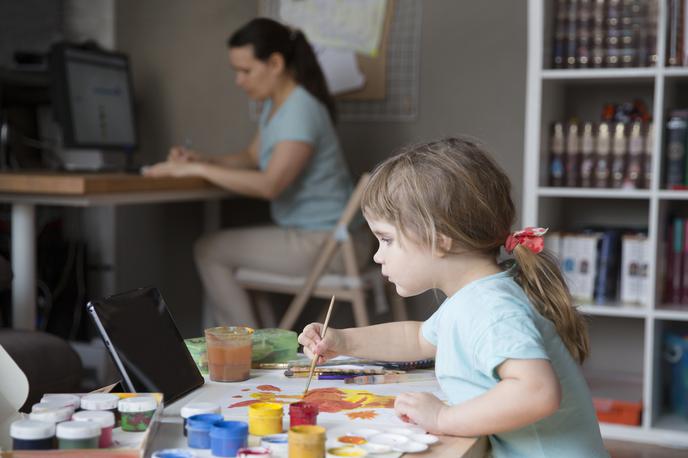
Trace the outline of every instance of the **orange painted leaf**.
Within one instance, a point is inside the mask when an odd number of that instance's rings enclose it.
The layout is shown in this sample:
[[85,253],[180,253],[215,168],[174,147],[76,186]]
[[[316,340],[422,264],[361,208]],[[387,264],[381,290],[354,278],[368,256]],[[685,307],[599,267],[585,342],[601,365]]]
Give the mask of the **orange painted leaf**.
[[364,411],[352,412],[345,414],[351,419],[361,419],[365,420],[374,419],[378,415],[376,411],[372,410],[368,410],[370,411]]

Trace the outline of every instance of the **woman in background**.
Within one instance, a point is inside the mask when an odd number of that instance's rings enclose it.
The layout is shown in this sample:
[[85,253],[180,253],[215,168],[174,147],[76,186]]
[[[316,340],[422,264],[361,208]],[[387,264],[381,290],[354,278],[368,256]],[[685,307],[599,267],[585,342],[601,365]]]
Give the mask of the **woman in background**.
[[[263,103],[258,130],[252,142],[238,154],[208,155],[178,145],[172,148],[166,161],[153,166],[145,173],[150,176],[197,176],[238,194],[270,200],[273,225],[226,230],[202,237],[195,245],[195,259],[203,284],[211,302],[213,317],[217,324],[256,326],[257,322],[247,294],[234,279],[234,271],[239,267],[290,275],[307,275],[324,239],[334,227],[352,192],[352,181],[335,130],[336,113],[334,101],[328,91],[324,77],[311,46],[302,32],[287,27],[271,19],[258,18],[252,20],[231,35],[228,41],[230,63],[236,72],[235,83],[252,99]],[[334,271],[343,271],[343,262],[337,258],[331,266]],[[364,254],[368,248],[365,237],[360,237],[359,250]]]

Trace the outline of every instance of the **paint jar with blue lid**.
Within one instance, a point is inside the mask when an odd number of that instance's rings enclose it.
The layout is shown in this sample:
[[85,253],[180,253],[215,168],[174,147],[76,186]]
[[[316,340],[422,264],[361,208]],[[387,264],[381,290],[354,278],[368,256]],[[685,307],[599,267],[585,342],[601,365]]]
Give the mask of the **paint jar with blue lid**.
[[10,427],[10,435],[13,440],[12,444],[13,450],[47,450],[53,448],[53,441],[55,434],[55,424],[34,420],[17,420],[12,423]]
[[210,431],[211,451],[214,456],[223,457],[235,457],[239,449],[247,446],[248,434],[248,423],[240,421],[222,421],[214,424]]
[[224,417],[220,414],[200,414],[192,416],[187,419],[187,426],[188,446],[192,448],[201,449],[207,449],[211,448],[210,439],[210,431],[213,424],[223,421]]
[[282,434],[277,434],[265,436],[261,438],[261,446],[269,449],[273,458],[288,458],[288,433],[280,433]]
[[192,416],[202,414],[220,414],[221,410],[220,405],[216,403],[210,402],[193,402],[189,403],[182,407],[180,413],[183,420],[183,432],[184,436],[187,436],[187,431],[186,427],[187,423],[187,419]]
[[198,456],[190,450],[186,449],[165,449],[157,451],[152,453],[151,458],[195,458]]
[[58,441],[59,449],[97,449],[99,440],[101,433],[101,427],[97,423],[86,421],[68,421],[57,424],[56,433]]

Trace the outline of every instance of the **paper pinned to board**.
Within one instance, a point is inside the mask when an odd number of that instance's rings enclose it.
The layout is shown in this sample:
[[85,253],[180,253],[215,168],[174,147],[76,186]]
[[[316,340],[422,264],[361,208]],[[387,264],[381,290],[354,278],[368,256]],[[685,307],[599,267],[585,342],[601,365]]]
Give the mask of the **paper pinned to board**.
[[360,89],[365,85],[365,77],[359,68],[354,51],[333,48],[329,47],[315,46],[316,55],[324,74],[329,91],[334,95]]
[[11,423],[16,420],[21,418],[21,414],[18,411],[27,399],[29,390],[29,385],[27,377],[2,346],[0,344],[0,450],[7,450],[11,449],[11,440],[9,431]]
[[346,49],[375,57],[379,51],[384,24],[387,0],[280,0],[280,16],[283,21],[304,31],[308,39],[312,43],[324,46]]

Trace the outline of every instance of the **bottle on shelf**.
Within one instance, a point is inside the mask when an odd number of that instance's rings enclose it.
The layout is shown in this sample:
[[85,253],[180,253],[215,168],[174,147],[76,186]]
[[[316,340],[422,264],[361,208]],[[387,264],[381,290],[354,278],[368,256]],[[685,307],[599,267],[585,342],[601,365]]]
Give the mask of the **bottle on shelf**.
[[597,161],[595,167],[595,187],[600,188],[605,188],[609,187],[610,167],[610,160],[609,156],[610,152],[610,137],[609,124],[605,122],[599,123],[596,147],[596,153]]
[[643,152],[645,146],[642,131],[642,121],[635,121],[632,125],[628,145],[628,162],[625,176],[623,182],[623,187],[627,189],[638,189],[640,186],[642,178]]
[[573,121],[569,123],[566,138],[566,162],[565,183],[567,187],[577,187],[579,184],[580,158],[580,142],[577,122]]
[[581,164],[580,171],[581,187],[592,187],[593,185],[595,162],[595,141],[593,129],[593,123],[587,121],[583,126],[583,132],[581,138],[581,143],[580,147],[581,153]]
[[559,187],[564,186],[565,167],[564,160],[565,144],[564,123],[558,122],[553,125],[550,143],[550,157],[549,178],[550,186]]
[[666,162],[667,171],[666,176],[666,187],[669,189],[675,189],[684,185],[685,164],[686,156],[686,136],[688,129],[688,111],[680,110],[675,110],[670,113],[669,119],[667,123]]
[[647,128],[644,145],[643,156],[643,170],[644,174],[643,187],[650,190],[652,182],[652,156],[654,137],[654,131],[653,122],[649,122]]
[[611,184],[611,187],[616,188],[621,188],[623,184],[626,165],[626,161],[627,145],[625,131],[625,124],[621,122],[616,122],[612,144]]

